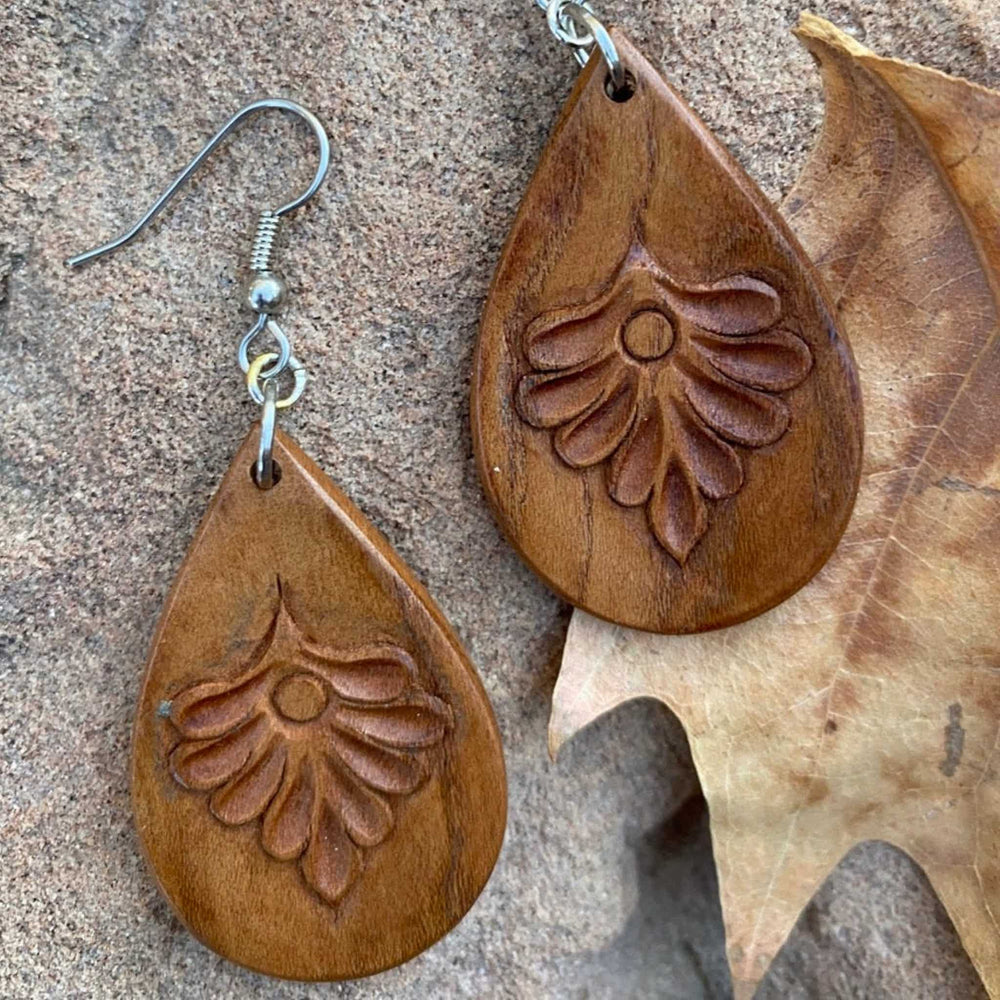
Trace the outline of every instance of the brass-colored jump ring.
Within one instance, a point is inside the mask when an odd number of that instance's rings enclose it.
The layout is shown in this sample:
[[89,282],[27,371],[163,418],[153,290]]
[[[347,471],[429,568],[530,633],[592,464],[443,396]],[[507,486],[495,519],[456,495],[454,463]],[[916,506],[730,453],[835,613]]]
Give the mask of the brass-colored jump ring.
[[[246,375],[246,384],[251,398],[259,405],[264,405],[265,399],[263,392],[259,384],[262,370],[277,359],[278,355],[273,352],[266,352],[256,357],[250,362]],[[303,392],[307,381],[307,374],[303,365],[293,356],[289,357],[288,368],[294,375],[294,385],[289,395],[281,399],[277,399],[274,404],[277,409],[283,409],[289,407],[299,399]]]

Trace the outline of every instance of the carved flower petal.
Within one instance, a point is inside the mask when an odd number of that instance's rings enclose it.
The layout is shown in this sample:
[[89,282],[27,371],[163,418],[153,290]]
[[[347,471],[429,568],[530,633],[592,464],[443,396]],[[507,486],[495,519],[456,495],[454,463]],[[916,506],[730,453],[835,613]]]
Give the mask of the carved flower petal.
[[620,380],[606,394],[599,404],[556,432],[554,436],[554,445],[557,452],[566,463],[575,468],[584,468],[600,463],[616,450],[628,432],[635,418],[638,376],[631,366],[622,365]]
[[288,768],[282,787],[268,809],[262,825],[261,840],[266,852],[278,860],[286,861],[299,857],[309,841],[314,795],[314,778],[309,760],[302,760],[298,768]]
[[552,310],[536,318],[529,326],[525,335],[525,353],[533,369],[550,371],[573,367],[593,359],[611,342],[618,324],[616,318],[608,314],[614,311],[620,297],[620,289],[617,285],[597,300],[578,306]]
[[518,411],[526,422],[537,428],[552,428],[572,420],[597,402],[613,379],[620,363],[613,356],[586,367],[566,372],[526,375],[520,381],[517,388],[516,401]]
[[379,791],[395,794],[407,794],[415,790],[425,779],[426,772],[421,762],[412,756],[369,743],[358,737],[331,727],[328,732],[331,746],[347,767],[364,782]]
[[284,774],[287,750],[282,740],[274,739],[264,753],[249,767],[211,795],[210,810],[221,821],[229,825],[240,825],[256,818],[261,815],[279,788]]
[[439,743],[443,738],[450,720],[450,710],[438,699],[429,695],[414,695],[409,702],[377,708],[358,708],[350,706],[337,707],[333,713],[333,719],[338,725],[362,736],[393,747],[408,749],[425,748]]
[[786,432],[790,421],[789,409],[782,400],[743,386],[722,376],[712,377],[697,372],[688,372],[686,395],[698,415],[714,430],[729,441],[751,447],[758,447],[775,442]]
[[744,475],[741,461],[735,450],[691,414],[683,412],[681,406],[677,406],[677,424],[681,447],[688,465],[703,494],[711,499],[721,499],[735,495],[743,485]]
[[781,314],[781,302],[777,291],[767,283],[744,275],[737,275],[703,287],[682,289],[671,286],[669,297],[677,312],[696,326],[720,334],[735,336],[757,333],[775,325]]
[[647,509],[650,524],[659,542],[679,563],[684,564],[692,550],[708,529],[708,518],[706,505],[690,472],[676,456],[671,456],[662,482],[658,484]]
[[415,673],[415,666],[409,654],[399,647],[389,644],[376,645],[355,650],[340,650],[305,643],[302,651],[303,657],[317,673],[326,679],[340,697],[350,700],[371,703],[382,703],[395,700],[407,690]]
[[654,399],[642,407],[625,442],[614,455],[609,472],[609,493],[616,502],[625,506],[639,506],[647,501],[653,488],[663,452],[664,432],[662,412],[659,404]]
[[335,904],[344,894],[357,876],[359,869],[358,851],[349,838],[341,820],[329,803],[323,802],[320,807],[315,830],[311,838],[301,865],[303,875],[308,884],[329,904]]
[[393,824],[393,815],[390,805],[377,794],[358,782],[340,765],[327,759],[324,763],[326,775],[325,799],[337,810],[350,837],[359,847],[372,847],[382,842],[390,834]]
[[233,684],[223,681],[211,681],[195,685],[183,691],[171,700],[170,719],[185,738],[193,740],[208,739],[219,736],[243,722],[252,714],[263,696],[267,686],[267,674],[261,673],[241,683]]
[[218,739],[206,741],[182,742],[173,751],[170,758],[171,771],[178,782],[189,789],[203,791],[216,788],[225,783],[244,767],[271,728],[265,716],[258,715],[234,731]]
[[801,383],[812,369],[813,359],[809,347],[799,336],[788,330],[775,330],[767,333],[736,339],[730,339],[708,335],[697,335],[693,340],[697,348],[719,372],[742,384],[773,392],[788,390]]

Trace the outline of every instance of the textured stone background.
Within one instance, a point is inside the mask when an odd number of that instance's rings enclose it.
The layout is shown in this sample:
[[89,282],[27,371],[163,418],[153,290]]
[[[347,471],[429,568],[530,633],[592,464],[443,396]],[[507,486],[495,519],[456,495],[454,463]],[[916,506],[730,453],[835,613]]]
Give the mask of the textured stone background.
[[[682,731],[661,707],[636,703],[591,727],[552,765],[544,752],[547,706],[568,614],[503,543],[483,504],[470,454],[466,390],[479,310],[511,216],[575,72],[529,2],[173,2],[166,0],[7,0],[0,15],[0,379],[2,565],[0,622],[0,995],[7,997],[227,997],[721,998],[730,995],[707,828]],[[126,779],[130,718],[158,609],[213,489],[255,413],[242,391],[232,352],[247,320],[238,291],[255,212],[310,176],[313,160],[304,130],[279,117],[254,122],[220,153],[173,210],[139,244],[79,274],[64,270],[60,259],[120,231],[227,115],[251,98],[293,96],[321,115],[336,146],[328,186],[288,227],[283,267],[295,291],[285,324],[315,379],[285,425],[374,520],[429,586],[479,665],[505,737],[510,780],[510,825],[497,872],[476,907],[452,935],[409,965],[361,983],[311,987],[275,983],[229,965],[190,939],[158,896],[137,850]],[[821,112],[817,75],[789,32],[799,10],[792,0],[604,2],[600,10],[628,28],[774,198],[787,190],[816,134]],[[865,845],[845,860],[807,911],[760,993],[765,997],[971,1000],[984,995],[947,919],[913,864],[884,845]],[[875,48],[1000,86],[1000,12],[994,0],[882,0],[809,4]]]

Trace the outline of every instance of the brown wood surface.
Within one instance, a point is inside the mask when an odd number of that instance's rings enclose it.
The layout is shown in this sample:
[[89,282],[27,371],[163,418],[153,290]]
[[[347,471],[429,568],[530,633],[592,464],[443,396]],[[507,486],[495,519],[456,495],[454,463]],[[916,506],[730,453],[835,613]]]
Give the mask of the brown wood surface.
[[800,588],[827,560],[845,528],[857,492],[863,434],[860,393],[849,345],[839,332],[813,268],[773,207],[679,97],[618,30],[611,34],[636,87],[631,99],[615,102],[605,93],[605,65],[596,55],[581,75],[527,191],[503,254],[484,313],[473,378],[472,415],[474,444],[484,488],[504,531],[531,567],[568,601],[606,619],[654,632],[691,632],[725,626],[760,614]]
[[162,890],[189,929],[207,945],[233,961],[276,976],[307,980],[353,979],[399,964],[431,945],[461,919],[481,891],[497,859],[506,821],[506,783],[499,733],[482,685],[454,634],[425,591],[368,521],[291,440],[279,433],[274,448],[282,479],[271,491],[260,491],[250,478],[259,432],[253,428],[224,478],[174,585],[154,641],[135,724],[132,767],[134,807],[141,839]]

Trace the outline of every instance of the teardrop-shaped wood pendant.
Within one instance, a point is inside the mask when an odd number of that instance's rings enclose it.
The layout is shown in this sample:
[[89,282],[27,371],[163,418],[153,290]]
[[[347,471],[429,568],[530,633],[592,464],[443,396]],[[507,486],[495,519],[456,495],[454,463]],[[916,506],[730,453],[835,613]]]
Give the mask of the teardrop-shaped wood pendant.
[[133,801],[141,839],[164,894],[193,934],[228,959],[272,975],[305,981],[361,977],[401,963],[429,946],[459,921],[482,890],[498,856],[506,820],[506,785],[500,738],[487,697],[458,640],[425,591],[370,523],[290,439],[278,433],[273,453],[282,475],[275,488],[262,492],[250,478],[260,432],[256,427],[244,442],[214,499],[174,585],[155,638],[135,723],[132,766]]
[[605,64],[597,53],[583,71],[524,198],[498,268],[482,321],[473,381],[473,440],[484,488],[504,531],[532,568],[568,601],[606,619],[662,634],[701,631],[739,622],[766,611],[802,586],[827,560],[846,526],[858,487],[862,442],[860,393],[849,345],[838,331],[813,268],[773,207],[691,110],[618,30],[610,33],[635,88],[624,102],[607,96]]

